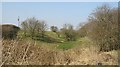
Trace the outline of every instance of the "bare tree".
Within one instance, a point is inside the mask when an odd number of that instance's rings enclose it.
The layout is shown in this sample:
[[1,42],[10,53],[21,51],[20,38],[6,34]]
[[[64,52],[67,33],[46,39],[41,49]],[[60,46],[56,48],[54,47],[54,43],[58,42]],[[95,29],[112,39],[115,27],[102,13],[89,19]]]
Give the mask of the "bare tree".
[[107,51],[119,48],[115,46],[119,46],[117,36],[118,38],[118,23],[117,18],[118,20],[118,16],[117,12],[118,14],[117,10],[111,8],[107,5],[102,5],[104,6],[99,7],[94,11],[96,12],[93,12],[89,19],[90,24],[89,22],[90,26],[91,25],[89,28],[89,35],[93,40],[94,41],[100,46],[100,51]]
[[44,37],[44,34],[47,28],[47,24],[43,21],[37,20],[37,19],[33,17],[33,18],[26,19],[26,20],[22,22],[21,27],[22,25],[22,30],[23,28],[25,35],[27,33],[29,35],[33,38],[35,36],[39,34],[43,37]]
[[42,38],[44,38],[45,32],[47,29],[47,25],[43,20],[40,24],[39,29],[40,34],[41,32]]

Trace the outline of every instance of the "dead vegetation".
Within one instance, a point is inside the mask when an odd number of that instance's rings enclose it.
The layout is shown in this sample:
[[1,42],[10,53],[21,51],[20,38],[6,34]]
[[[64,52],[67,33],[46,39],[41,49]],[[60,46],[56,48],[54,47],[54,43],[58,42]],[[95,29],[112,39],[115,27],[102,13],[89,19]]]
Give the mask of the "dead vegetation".
[[117,57],[118,59],[117,55],[117,51],[105,52],[97,52],[96,49],[91,48],[87,48],[77,47],[67,50],[63,51],[64,50],[49,49],[49,47],[44,45],[37,45],[34,43],[35,44],[25,42],[18,40],[20,41],[14,40],[4,40],[2,41],[3,45],[2,43],[3,48],[2,53],[3,51],[2,56],[2,60],[3,64],[10,65],[89,65],[87,64],[92,65],[97,65],[98,63],[102,63],[104,65],[116,65],[118,64],[117,59],[118,61]]

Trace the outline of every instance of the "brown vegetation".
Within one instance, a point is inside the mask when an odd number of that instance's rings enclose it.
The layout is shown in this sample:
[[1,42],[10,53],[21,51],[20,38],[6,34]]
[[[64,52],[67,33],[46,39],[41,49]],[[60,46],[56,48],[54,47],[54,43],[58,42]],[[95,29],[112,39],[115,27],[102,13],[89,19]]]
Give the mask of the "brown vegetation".
[[120,32],[117,30],[119,29],[118,26],[118,9],[116,8],[111,8],[107,5],[103,5],[103,6],[96,8],[96,10],[89,16],[89,20],[87,24],[86,24],[81,28],[80,29],[80,35],[83,36],[87,36],[91,38],[98,46],[99,44],[100,50],[101,51],[110,51],[116,49],[114,50],[119,49],[120,49],[120,45],[118,39]]
[[12,39],[16,38],[17,34],[17,33],[20,29],[20,28],[14,25],[10,25],[6,24],[5,25],[1,25],[2,27],[2,38],[5,39]]
[[[29,64],[36,65],[102,65],[117,65],[118,63],[118,57],[117,50],[120,49],[120,45],[118,41],[118,37],[120,33],[118,30],[118,9],[114,8],[110,8],[109,6],[105,5],[102,6],[97,8],[89,17],[88,23],[84,24],[85,25],[80,26],[79,30],[75,30],[71,24],[64,24],[63,28],[60,28],[62,29],[58,31],[58,29],[56,26],[52,26],[51,28],[52,32],[51,31],[47,31],[47,24],[43,21],[37,20],[35,17],[27,19],[21,23],[21,30],[19,31],[19,27],[12,25],[2,25],[2,34],[3,38],[11,38],[8,40],[2,40],[1,42],[3,47],[2,54],[2,63],[1,65],[5,64],[16,65],[16,64],[21,65],[31,65]],[[17,36],[16,35],[18,35],[18,39],[17,37],[16,40],[13,39]],[[61,46],[58,48],[57,47],[57,46]],[[62,49],[61,50],[59,48],[64,48]],[[19,32],[18,34],[17,34],[18,30]],[[36,41],[38,42],[40,43],[36,43]],[[72,45],[75,44],[75,46]],[[57,34],[58,36],[55,35]]]
[[4,64],[8,64],[12,65],[10,64],[26,65],[30,64],[35,65],[88,65],[86,64],[93,65],[97,65],[98,63],[102,63],[104,65],[111,65],[115,64],[114,65],[118,64],[117,61],[117,52],[114,51],[114,53],[110,52],[103,52],[99,53],[96,49],[95,47],[88,48],[86,47],[82,48],[84,47],[78,47],[71,49],[63,51],[54,49],[51,49],[47,46],[43,45],[39,45],[39,46],[35,43],[27,43],[20,41],[13,40],[9,41],[5,40],[3,42],[3,55],[2,59],[4,63]]

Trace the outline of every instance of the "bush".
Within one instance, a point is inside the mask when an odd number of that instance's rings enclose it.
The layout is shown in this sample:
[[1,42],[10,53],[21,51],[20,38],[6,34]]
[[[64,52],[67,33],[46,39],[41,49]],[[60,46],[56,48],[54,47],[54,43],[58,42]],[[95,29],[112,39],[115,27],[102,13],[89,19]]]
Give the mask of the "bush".
[[51,31],[54,32],[58,32],[58,28],[55,26],[51,26]]
[[95,12],[93,12],[89,19],[90,25],[88,32],[89,30],[89,37],[91,37],[96,43],[97,44],[100,46],[100,51],[109,51],[114,49],[118,49],[120,48],[120,44],[118,42],[118,34],[120,34],[120,32],[118,30],[118,10],[116,9],[112,9],[108,6],[107,5],[103,5],[103,6],[97,8]]
[[88,24],[80,25],[79,26],[79,27],[77,31],[77,32],[79,36],[79,37],[83,37],[87,36],[88,32],[88,30],[89,24],[87,23]]
[[65,24],[63,28],[61,30],[64,35],[66,40],[69,41],[75,41],[76,39],[76,32],[73,28],[73,26],[69,24]]
[[5,24],[7,25],[2,25],[2,38],[5,39],[12,39],[16,38],[17,34],[17,33],[20,29],[20,28],[14,25],[9,25]]

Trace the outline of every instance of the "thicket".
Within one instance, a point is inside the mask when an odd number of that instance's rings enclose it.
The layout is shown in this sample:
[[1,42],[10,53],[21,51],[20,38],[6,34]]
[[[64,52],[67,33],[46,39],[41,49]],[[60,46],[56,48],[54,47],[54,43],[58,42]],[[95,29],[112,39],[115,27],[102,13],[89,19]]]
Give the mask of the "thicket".
[[80,30],[84,33],[86,34],[86,36],[90,37],[93,41],[94,42],[100,47],[100,51],[108,51],[116,49],[119,49],[120,47],[120,45],[118,39],[120,32],[117,30],[119,29],[118,24],[118,9],[116,8],[112,8],[107,5],[103,5],[95,9],[91,15],[90,14],[88,23],[83,26]]

